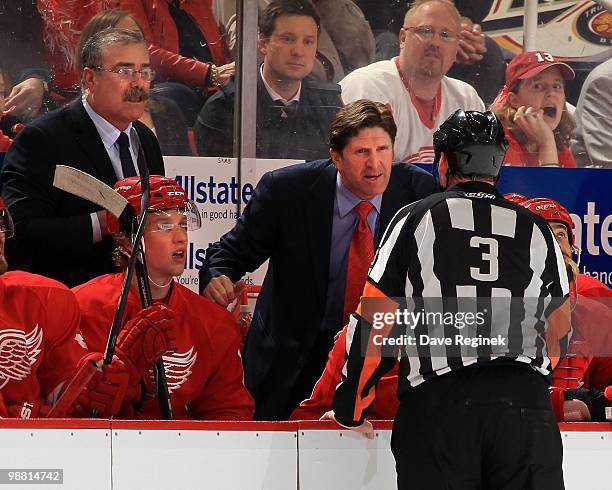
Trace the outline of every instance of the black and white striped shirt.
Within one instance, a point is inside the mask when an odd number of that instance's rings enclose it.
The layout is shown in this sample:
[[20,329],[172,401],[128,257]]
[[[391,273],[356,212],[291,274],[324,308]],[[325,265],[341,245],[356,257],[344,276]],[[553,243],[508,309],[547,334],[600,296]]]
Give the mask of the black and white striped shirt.
[[[359,425],[373,401],[376,382],[400,359],[398,395],[430,379],[475,363],[485,363],[501,358],[528,364],[543,375],[548,375],[557,360],[551,353],[564,353],[568,338],[569,324],[566,300],[569,290],[567,273],[560,249],[546,221],[523,208],[504,199],[493,186],[482,182],[466,182],[407,206],[398,212],[387,229],[373,261],[360,306],[352,317],[347,335],[348,360],[343,370],[343,381],[338,387],[334,404],[337,419],[345,425]],[[384,312],[390,314],[397,310],[403,313],[392,321],[381,322]]]

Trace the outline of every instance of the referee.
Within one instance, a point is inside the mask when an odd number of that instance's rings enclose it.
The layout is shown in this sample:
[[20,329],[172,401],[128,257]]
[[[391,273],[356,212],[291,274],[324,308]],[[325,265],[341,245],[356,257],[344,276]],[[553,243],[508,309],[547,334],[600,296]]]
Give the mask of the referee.
[[393,429],[392,443],[399,489],[450,489],[533,490],[563,489],[561,437],[548,398],[548,376],[565,350],[569,335],[568,280],[561,252],[546,221],[502,197],[495,187],[507,145],[501,124],[493,113],[458,110],[445,121],[433,137],[440,182],[444,191],[402,208],[394,217],[375,256],[358,310],[351,318],[347,339],[349,356],[333,402],[333,411],[325,415],[372,438],[372,426],[364,419],[374,399],[377,381],[400,359],[398,395],[400,402]]

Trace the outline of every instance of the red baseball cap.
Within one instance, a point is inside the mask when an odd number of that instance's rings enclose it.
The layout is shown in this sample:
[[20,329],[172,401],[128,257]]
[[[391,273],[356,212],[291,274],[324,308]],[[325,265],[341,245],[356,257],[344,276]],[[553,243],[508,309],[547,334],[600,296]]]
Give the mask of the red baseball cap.
[[544,51],[528,51],[519,54],[513,58],[507,67],[506,72],[506,86],[511,87],[518,79],[528,79],[533,77],[545,70],[553,66],[557,66],[562,76],[565,80],[572,80],[575,76],[575,71],[567,64],[562,62],[556,61],[554,57],[549,53]]

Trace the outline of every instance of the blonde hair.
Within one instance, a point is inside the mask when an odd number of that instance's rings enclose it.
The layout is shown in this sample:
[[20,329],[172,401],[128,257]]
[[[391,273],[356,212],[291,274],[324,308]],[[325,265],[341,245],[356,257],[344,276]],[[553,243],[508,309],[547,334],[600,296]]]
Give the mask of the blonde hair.
[[[515,139],[522,145],[527,144],[527,137],[513,122],[517,109],[513,108],[509,102],[507,95],[502,101],[494,101],[491,105],[489,109],[497,115],[502,122],[505,129],[510,132]],[[576,123],[574,118],[567,109],[567,103],[564,103],[561,119],[557,127],[553,130],[557,151],[561,151],[564,147],[568,146],[571,135],[576,127]],[[517,94],[520,87],[524,80],[519,79],[507,91]]]

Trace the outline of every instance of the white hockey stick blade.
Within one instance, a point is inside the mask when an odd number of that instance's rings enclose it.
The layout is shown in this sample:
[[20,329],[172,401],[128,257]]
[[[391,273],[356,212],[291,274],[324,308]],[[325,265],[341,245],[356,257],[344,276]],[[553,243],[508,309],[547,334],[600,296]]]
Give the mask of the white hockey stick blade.
[[126,199],[110,187],[89,174],[75,168],[63,165],[57,165],[54,177],[53,185],[57,188],[97,204],[118,218],[128,203]]

